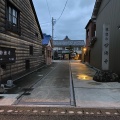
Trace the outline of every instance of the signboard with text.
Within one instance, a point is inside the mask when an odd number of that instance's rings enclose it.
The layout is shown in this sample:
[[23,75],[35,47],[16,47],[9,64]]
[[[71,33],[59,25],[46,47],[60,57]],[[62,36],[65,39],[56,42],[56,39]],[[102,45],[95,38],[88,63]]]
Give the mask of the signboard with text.
[[0,64],[7,63],[14,63],[16,60],[15,48],[14,48],[0,47]]
[[105,25],[104,23],[103,28],[103,33],[102,46],[102,70],[109,70],[109,47],[110,33],[110,29],[109,25]]

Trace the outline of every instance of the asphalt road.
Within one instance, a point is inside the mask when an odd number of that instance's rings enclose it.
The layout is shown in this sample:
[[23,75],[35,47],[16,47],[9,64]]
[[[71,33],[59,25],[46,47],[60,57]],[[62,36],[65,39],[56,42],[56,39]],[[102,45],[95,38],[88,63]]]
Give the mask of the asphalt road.
[[[64,61],[62,62],[56,62],[56,66],[52,69],[50,71],[46,76],[41,79],[35,84],[32,86],[33,90],[29,92],[31,94],[29,95],[25,95],[23,94],[19,100],[14,104],[25,105],[69,105],[70,107],[70,98],[71,100],[70,91],[70,76],[69,61]],[[34,76],[32,77],[35,79],[37,79]],[[39,77],[41,74],[42,73],[39,73]],[[27,77],[26,79],[28,79]]]
[[11,89],[10,89],[5,93],[8,94],[17,94],[25,91],[25,89],[33,87],[37,82],[38,82],[45,76],[53,69],[54,69],[54,67],[58,64],[54,62],[53,64],[52,62],[52,64],[48,66],[43,66],[45,67],[41,68],[38,70],[24,77],[23,77],[20,79],[16,81],[14,81],[15,87]]
[[[18,86],[9,92],[12,93],[20,93],[21,91],[26,92],[23,90],[30,88],[32,88],[29,95],[24,95],[24,94],[16,101],[16,105],[10,106],[0,106],[0,120],[120,120],[120,110],[118,109],[105,109],[93,108],[95,109],[89,108],[79,108],[72,106],[70,106],[71,95],[71,91],[72,87],[70,83],[70,74],[69,61],[65,61],[59,62],[60,61],[56,62],[52,65],[43,69],[41,69],[21,79],[21,81],[18,81],[16,85]],[[48,106],[49,105],[61,105],[57,108]],[[47,105],[47,107],[41,107],[37,105]],[[75,74],[73,74],[74,78]],[[81,82],[80,85],[82,85]],[[78,86],[78,81],[77,84]]]

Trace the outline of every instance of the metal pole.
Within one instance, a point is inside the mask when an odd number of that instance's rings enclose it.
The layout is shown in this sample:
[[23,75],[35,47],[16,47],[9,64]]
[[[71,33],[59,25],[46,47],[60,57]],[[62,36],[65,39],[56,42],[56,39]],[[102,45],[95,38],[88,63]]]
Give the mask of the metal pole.
[[[52,16],[52,41],[54,38],[54,26],[56,21]],[[53,60],[54,58],[54,52],[53,54]]]
[[54,26],[56,22],[56,18],[55,20],[52,16],[52,39],[54,39]]
[[54,20],[52,16],[52,40],[53,40],[54,36],[53,38],[54,26],[54,21],[53,20]]

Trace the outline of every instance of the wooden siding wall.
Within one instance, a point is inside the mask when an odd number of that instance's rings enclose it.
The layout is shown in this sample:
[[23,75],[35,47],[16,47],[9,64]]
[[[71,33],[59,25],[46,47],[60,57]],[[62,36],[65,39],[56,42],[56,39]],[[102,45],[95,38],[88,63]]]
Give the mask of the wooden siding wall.
[[120,7],[120,0],[103,0],[103,2],[98,14],[97,19],[96,33],[97,35],[98,40],[97,41],[95,44],[95,46],[92,50],[92,56],[95,56],[92,59],[94,66],[95,66],[99,68],[101,68],[102,64],[101,66],[102,56],[102,47],[101,49],[102,44],[102,40],[103,24],[109,24],[110,26],[110,56],[109,61],[110,59],[109,67],[110,65],[110,70],[114,71],[115,72],[120,75],[120,53],[119,55],[120,47],[120,30],[118,30],[118,26],[120,25],[120,13],[119,15]]
[[[95,31],[96,27],[95,29],[95,23],[91,22],[86,29],[86,46],[89,46],[92,39],[92,37],[96,36],[95,35]],[[89,29],[89,36],[87,36],[87,32]]]
[[[38,28],[37,23],[35,19],[33,11],[29,0],[9,0],[12,4],[16,6],[20,11],[20,19],[21,35],[16,34],[12,33],[14,32],[6,31],[5,26],[5,16],[6,12],[5,9],[6,3],[5,5],[5,0],[0,0],[0,47],[3,47],[16,48],[16,62],[12,64],[11,68],[11,72],[13,76],[14,75],[18,73],[22,72],[26,70],[25,65],[25,60],[30,60],[30,68],[33,68],[42,65],[45,61],[44,57],[42,55],[42,50],[41,39],[42,41],[41,35]],[[2,77],[2,78],[6,78],[10,76],[10,64],[7,64],[7,67],[5,71],[4,69],[4,74]],[[33,47],[33,55],[30,55],[29,52],[29,46],[32,45]],[[35,32],[38,33],[38,37],[35,36]]]

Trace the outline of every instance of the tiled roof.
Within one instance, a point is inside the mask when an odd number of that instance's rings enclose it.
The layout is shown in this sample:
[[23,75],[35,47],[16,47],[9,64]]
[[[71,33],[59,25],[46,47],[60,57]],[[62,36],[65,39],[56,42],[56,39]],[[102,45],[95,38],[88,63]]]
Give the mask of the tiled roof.
[[84,40],[53,40],[53,43],[54,47],[59,46],[71,46],[69,45],[74,46],[84,46],[85,44]]
[[95,19],[97,17],[101,4],[103,0],[96,0],[93,10],[92,17],[90,18]]
[[49,35],[43,34],[42,45],[47,45],[51,39],[51,36]]

